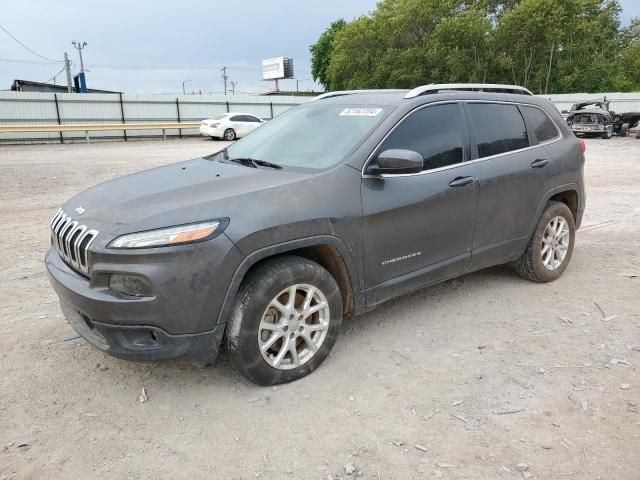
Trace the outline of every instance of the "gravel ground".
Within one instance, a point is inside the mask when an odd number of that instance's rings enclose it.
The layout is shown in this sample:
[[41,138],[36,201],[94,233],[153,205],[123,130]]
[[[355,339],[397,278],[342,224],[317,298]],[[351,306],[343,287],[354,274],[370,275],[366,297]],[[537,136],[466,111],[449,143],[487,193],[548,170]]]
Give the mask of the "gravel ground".
[[[0,478],[219,479],[318,479],[363,477],[377,480],[423,478],[519,479],[524,478],[635,479],[640,468],[640,345],[640,311],[640,140],[615,138],[609,141],[587,140],[588,207],[569,269],[557,282],[541,285],[524,281],[507,268],[492,268],[402,297],[345,324],[332,354],[318,371],[300,381],[275,388],[261,388],[247,382],[221,361],[211,368],[199,369],[177,363],[136,364],[111,358],[77,339],[64,321],[43,269],[43,257],[48,245],[47,221],[54,210],[77,191],[116,176],[208,153],[224,144],[200,139],[80,145],[0,146]],[[138,399],[143,386],[149,399],[142,404]]]

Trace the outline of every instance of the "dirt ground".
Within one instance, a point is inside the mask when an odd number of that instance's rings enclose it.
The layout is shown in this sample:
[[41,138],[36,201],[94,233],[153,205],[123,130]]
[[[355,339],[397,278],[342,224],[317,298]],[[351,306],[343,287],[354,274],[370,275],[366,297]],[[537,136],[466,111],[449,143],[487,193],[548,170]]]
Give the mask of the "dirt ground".
[[[246,381],[221,360],[211,368],[199,369],[177,363],[137,364],[111,358],[78,339],[65,322],[42,266],[49,240],[48,221],[55,209],[77,192],[99,182],[128,173],[208,153],[224,144],[201,139],[65,145],[0,146],[0,479],[251,479],[347,479],[359,476],[376,480],[440,478],[498,479],[555,478],[634,480],[640,475],[640,140],[615,138],[611,140],[587,140],[587,210],[569,269],[557,282],[541,285],[522,280],[507,268],[493,268],[405,296],[345,324],[332,354],[318,371],[300,381],[275,388],[260,388]],[[145,403],[138,401],[143,386],[149,398]]]

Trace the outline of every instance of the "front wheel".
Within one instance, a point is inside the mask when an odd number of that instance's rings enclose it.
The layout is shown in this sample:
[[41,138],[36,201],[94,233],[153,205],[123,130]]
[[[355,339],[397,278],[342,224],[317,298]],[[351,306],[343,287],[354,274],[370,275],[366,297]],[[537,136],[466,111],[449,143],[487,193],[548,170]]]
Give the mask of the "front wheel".
[[260,385],[270,385],[289,382],[304,377],[318,367],[328,355],[334,345],[342,319],[342,297],[337,283],[327,270],[315,262],[300,257],[288,256],[267,260],[252,271],[241,287],[227,331],[226,345],[232,364],[251,381]]
[[625,123],[621,126],[620,135],[622,137],[627,137],[629,132],[629,123]]
[[550,282],[560,277],[565,270],[571,258],[575,240],[575,224],[573,216],[567,205],[561,202],[551,201],[546,206],[537,224],[534,232],[524,253],[516,263],[516,271],[524,278],[538,282]]

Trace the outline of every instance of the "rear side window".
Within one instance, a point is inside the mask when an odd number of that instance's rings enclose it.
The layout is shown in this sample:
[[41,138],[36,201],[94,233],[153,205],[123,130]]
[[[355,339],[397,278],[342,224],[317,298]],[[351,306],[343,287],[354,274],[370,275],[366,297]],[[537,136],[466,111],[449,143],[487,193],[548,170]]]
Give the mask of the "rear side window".
[[529,141],[524,120],[516,105],[496,104],[477,104],[471,103],[468,107],[479,152],[481,158],[500,154],[528,147]]
[[537,138],[540,143],[548,141],[556,138],[560,135],[556,126],[546,113],[539,109],[534,107],[525,106],[521,106],[521,110],[532,128]]
[[232,117],[231,116],[230,121],[232,121],[239,122],[244,121],[244,116],[240,115],[237,115]]
[[390,149],[403,149],[415,151],[423,156],[423,169],[428,170],[456,164],[463,161],[463,141],[459,113],[457,104],[444,104],[424,108],[412,114],[397,126],[382,144],[379,152]]

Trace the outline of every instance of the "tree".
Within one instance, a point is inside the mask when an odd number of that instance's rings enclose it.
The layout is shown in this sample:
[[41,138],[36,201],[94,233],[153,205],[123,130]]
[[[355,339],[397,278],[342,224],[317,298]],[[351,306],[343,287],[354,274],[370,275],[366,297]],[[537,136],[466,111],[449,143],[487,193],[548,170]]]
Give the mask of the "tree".
[[427,56],[432,82],[449,82],[453,83],[470,82],[475,83],[484,82],[491,77],[492,65],[494,61],[493,43],[490,37],[492,29],[491,21],[484,11],[473,8],[444,19],[435,30],[427,46]]
[[640,85],[640,20],[627,29],[620,29],[620,6],[618,0],[382,0],[375,11],[341,26],[329,35],[330,28],[315,45],[320,45],[325,35],[330,37],[330,44],[329,54],[322,54],[329,62],[322,65],[323,85],[333,89],[382,88],[410,88],[420,84],[454,82],[514,83],[525,86],[537,93],[589,92],[633,89]]
[[573,12],[566,6],[573,3],[569,0],[561,3],[556,0],[524,0],[517,6],[506,12],[495,29],[495,37],[497,48],[500,53],[499,59],[503,77],[509,78],[509,83],[518,84],[542,93],[548,93],[554,61],[554,56],[563,43],[564,35]]
[[344,28],[347,24],[343,19],[339,19],[331,24],[329,28],[323,32],[317,42],[310,47],[311,57],[311,72],[314,80],[324,86],[328,91],[330,88],[330,82],[327,73],[333,51],[333,44],[336,33]]
[[620,61],[621,68],[620,83],[620,90],[640,90],[640,18],[636,18],[632,20],[630,27],[624,31],[623,48]]

